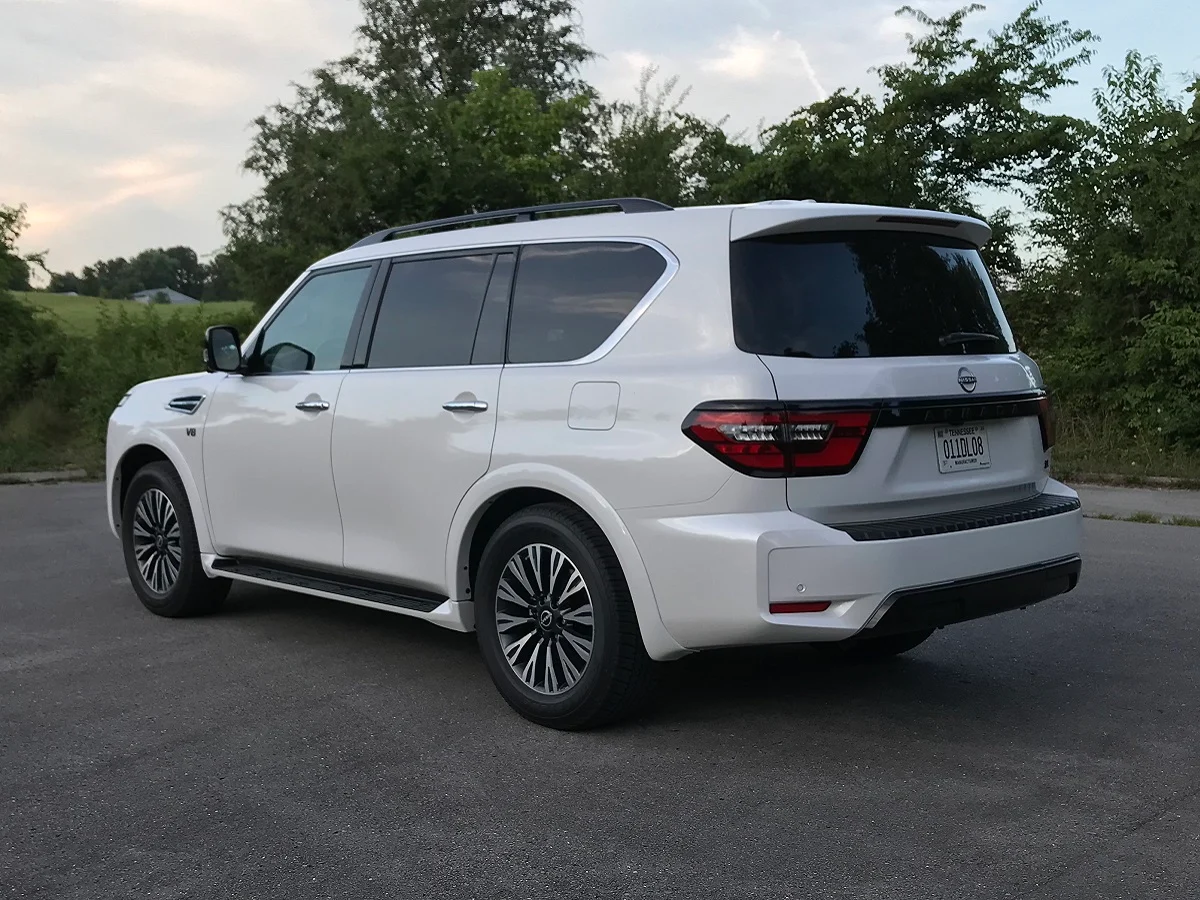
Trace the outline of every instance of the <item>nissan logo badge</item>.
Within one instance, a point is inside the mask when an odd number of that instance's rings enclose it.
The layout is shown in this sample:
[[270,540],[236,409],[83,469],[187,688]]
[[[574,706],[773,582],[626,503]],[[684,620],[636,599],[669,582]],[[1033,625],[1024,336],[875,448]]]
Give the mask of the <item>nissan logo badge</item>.
[[958,370],[957,379],[959,385],[965,392],[970,393],[975,390],[977,383],[977,378],[967,367],[962,367]]

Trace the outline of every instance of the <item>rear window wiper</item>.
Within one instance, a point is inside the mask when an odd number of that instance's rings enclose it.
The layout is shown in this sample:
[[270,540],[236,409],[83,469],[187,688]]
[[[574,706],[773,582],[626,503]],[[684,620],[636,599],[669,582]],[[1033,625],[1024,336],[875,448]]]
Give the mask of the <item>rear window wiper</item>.
[[941,336],[938,340],[940,346],[945,347],[953,345],[966,345],[976,343],[998,343],[1004,340],[1001,336],[989,333],[973,332],[954,332]]

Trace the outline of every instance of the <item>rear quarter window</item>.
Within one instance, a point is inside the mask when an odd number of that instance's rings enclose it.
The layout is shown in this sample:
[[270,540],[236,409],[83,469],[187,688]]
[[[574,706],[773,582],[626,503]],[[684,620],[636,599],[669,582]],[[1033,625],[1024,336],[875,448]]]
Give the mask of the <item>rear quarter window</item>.
[[[731,287],[735,341],[741,350],[763,355],[820,358],[896,357],[962,354],[964,346],[972,352],[1015,352],[1014,339],[978,250],[967,242],[928,234],[874,231],[783,235],[731,243]],[[965,345],[946,340],[965,333],[994,336],[994,340],[974,339]]]
[[526,246],[521,250],[513,292],[508,345],[508,363],[560,362],[581,359],[597,349],[616,329],[665,272],[667,264],[662,255],[647,245],[623,242],[569,242]]

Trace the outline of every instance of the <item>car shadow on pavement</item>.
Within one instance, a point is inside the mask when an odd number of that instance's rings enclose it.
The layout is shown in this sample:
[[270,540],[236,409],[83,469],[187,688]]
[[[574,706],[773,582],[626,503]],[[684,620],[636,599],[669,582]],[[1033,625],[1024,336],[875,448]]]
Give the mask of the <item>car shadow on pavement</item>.
[[[1038,678],[940,650],[937,635],[926,645],[904,656],[873,663],[847,663],[829,659],[802,646],[760,647],[705,651],[659,667],[660,684],[650,709],[632,720],[605,730],[611,734],[725,726],[790,732],[797,728],[810,728],[868,730],[927,721],[940,728],[992,731],[1018,721],[1024,724],[1056,713],[1040,707]],[[479,679],[472,691],[492,691],[472,634],[455,633],[409,617],[271,588],[237,585],[222,615],[270,634],[303,641],[335,658],[351,652],[363,667],[412,665],[411,678]],[[495,715],[507,717],[513,715],[495,694]]]
[[1041,708],[1042,691],[1036,680],[984,664],[968,665],[962,657],[950,657],[919,649],[904,656],[868,663],[837,661],[800,646],[741,648],[698,653],[665,668],[655,708],[643,721],[644,728],[723,721],[744,726],[751,719],[757,727],[780,727],[786,717],[794,725],[856,731],[876,731],[880,728],[910,727],[925,722],[939,729],[994,732],[1018,722],[1024,727],[1036,727],[1037,720],[1057,715],[1049,706]]

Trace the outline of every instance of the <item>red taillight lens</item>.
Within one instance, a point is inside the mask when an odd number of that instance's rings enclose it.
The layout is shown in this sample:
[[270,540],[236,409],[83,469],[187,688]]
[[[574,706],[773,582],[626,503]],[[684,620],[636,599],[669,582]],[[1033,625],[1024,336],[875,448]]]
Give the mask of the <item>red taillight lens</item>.
[[[846,472],[853,467],[870,432],[872,413],[867,411],[827,412],[801,412],[788,410],[787,415],[791,436],[792,464],[795,470],[834,469]],[[794,474],[806,474],[803,470]]]
[[716,406],[696,409],[683,424],[683,431],[691,438],[715,456],[739,471],[762,477],[784,477],[843,474],[854,466],[870,433],[873,415],[870,411],[811,411],[764,407],[740,409]]
[[1052,400],[1048,394],[1039,399],[1038,415],[1043,447],[1044,451],[1048,451],[1055,443],[1056,433],[1055,415]]
[[684,426],[685,433],[703,447],[736,469],[754,474],[769,475],[784,475],[787,455],[784,446],[786,418],[783,410],[774,411],[758,409],[743,411],[713,410],[698,410],[692,413]]

